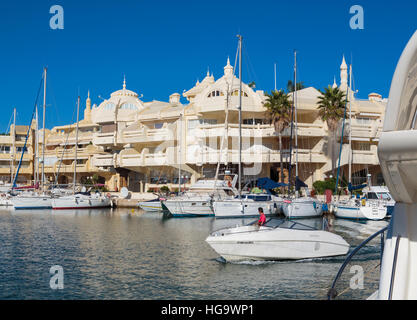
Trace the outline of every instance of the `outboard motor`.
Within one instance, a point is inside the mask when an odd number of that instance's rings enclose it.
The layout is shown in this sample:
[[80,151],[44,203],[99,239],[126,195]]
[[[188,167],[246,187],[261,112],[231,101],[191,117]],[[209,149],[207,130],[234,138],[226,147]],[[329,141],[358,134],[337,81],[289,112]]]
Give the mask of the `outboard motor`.
[[383,175],[391,194],[396,201],[395,209],[390,224],[384,248],[378,294],[376,298],[385,300],[398,299],[417,299],[417,32],[415,32],[403,52],[397,66],[392,82],[385,117],[385,121],[378,148],[378,154]]

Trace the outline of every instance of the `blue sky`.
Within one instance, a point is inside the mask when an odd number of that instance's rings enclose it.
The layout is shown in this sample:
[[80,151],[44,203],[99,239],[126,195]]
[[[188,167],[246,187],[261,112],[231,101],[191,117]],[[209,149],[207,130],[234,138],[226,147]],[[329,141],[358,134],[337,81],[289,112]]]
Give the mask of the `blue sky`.
[[[100,104],[99,94],[105,98],[122,87],[123,75],[126,74],[127,88],[143,95],[142,101],[160,100],[167,101],[170,94],[190,89],[198,79],[203,79],[209,67],[216,79],[221,76],[228,55],[233,63],[236,52],[238,32],[244,37],[243,78],[245,82],[255,81],[258,89],[270,91],[274,86],[274,62],[278,65],[278,88],[284,88],[292,75],[294,48],[298,51],[299,79],[307,85],[322,88],[333,82],[333,76],[339,81],[339,67],[344,53],[349,64],[353,56],[354,79],[359,98],[366,98],[369,92],[378,92],[387,98],[395,66],[404,47],[416,28],[415,16],[417,2],[413,0],[381,1],[371,0],[347,1],[324,0],[270,1],[223,0],[201,1],[194,0],[162,1],[123,0],[117,1],[77,0],[25,1],[2,1],[0,5],[1,68],[0,89],[3,116],[0,120],[0,131],[6,131],[13,107],[18,108],[18,124],[27,124],[30,118],[43,67],[48,65],[47,116],[47,127],[70,123],[73,117],[77,96],[80,92],[83,106],[89,89],[93,103]],[[364,9],[365,29],[361,30],[350,30],[350,6],[360,4]],[[49,8],[56,3],[64,8],[64,30],[51,30]]]

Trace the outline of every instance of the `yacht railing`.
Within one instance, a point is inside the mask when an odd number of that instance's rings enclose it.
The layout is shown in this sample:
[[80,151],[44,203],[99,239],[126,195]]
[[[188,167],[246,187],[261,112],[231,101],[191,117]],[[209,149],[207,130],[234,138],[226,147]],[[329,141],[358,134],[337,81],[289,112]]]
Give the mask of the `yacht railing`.
[[375,233],[365,240],[352,251],[345,260],[339,270],[333,282],[331,287],[328,291],[327,296],[328,300],[333,300],[339,295],[336,289],[335,288],[345,269],[355,255],[371,241],[380,235],[381,237],[381,249],[380,260],[382,263],[383,250],[384,252],[385,232],[387,231],[388,227],[389,226],[387,226]]

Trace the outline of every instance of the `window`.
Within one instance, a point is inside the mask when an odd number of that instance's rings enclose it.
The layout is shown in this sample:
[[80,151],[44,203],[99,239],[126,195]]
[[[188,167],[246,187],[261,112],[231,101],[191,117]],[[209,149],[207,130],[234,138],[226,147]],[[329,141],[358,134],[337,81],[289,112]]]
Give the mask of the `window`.
[[22,152],[24,148],[24,153],[25,151],[26,153],[27,149],[26,147],[17,147],[16,150],[18,152]]
[[10,153],[11,148],[9,147],[11,146],[1,146],[0,149],[0,153]]
[[105,104],[103,109],[106,110],[113,110],[115,109],[115,105],[113,103],[109,102],[110,103]]
[[223,96],[224,96],[223,92],[219,91],[220,90],[217,90],[213,91],[208,94],[208,98],[212,97]]
[[[239,94],[239,90],[235,90],[232,92],[232,96],[238,96]],[[247,93],[242,90],[242,96],[247,97],[248,97]]]
[[164,123],[162,122],[158,123],[155,123],[154,126],[155,129],[161,129],[162,128]]
[[264,122],[264,120],[262,119],[256,119],[250,118],[252,119],[243,119],[243,124],[250,125],[256,124],[255,125],[259,124],[263,124]]
[[188,130],[190,130],[194,129],[199,125],[215,125],[217,124],[217,120],[215,119],[196,119],[192,120],[188,120]]
[[372,119],[363,117],[359,118],[356,119],[358,124],[368,124],[370,123]]
[[364,151],[370,151],[371,149],[371,144],[366,142],[359,142],[357,145],[357,150]]
[[375,193],[371,192],[369,192],[368,195],[368,199],[378,199],[377,195]]
[[125,103],[119,108],[122,110],[138,110],[138,109],[135,104],[129,103]]

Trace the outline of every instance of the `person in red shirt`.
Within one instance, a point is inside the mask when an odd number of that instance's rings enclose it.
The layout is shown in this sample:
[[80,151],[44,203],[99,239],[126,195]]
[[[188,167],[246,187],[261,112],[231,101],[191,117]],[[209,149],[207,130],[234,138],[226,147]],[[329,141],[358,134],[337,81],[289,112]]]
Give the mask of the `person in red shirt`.
[[266,221],[266,217],[263,211],[263,209],[264,208],[260,207],[259,206],[258,211],[260,215],[260,217],[257,224],[259,225],[257,226],[261,226],[264,225]]

